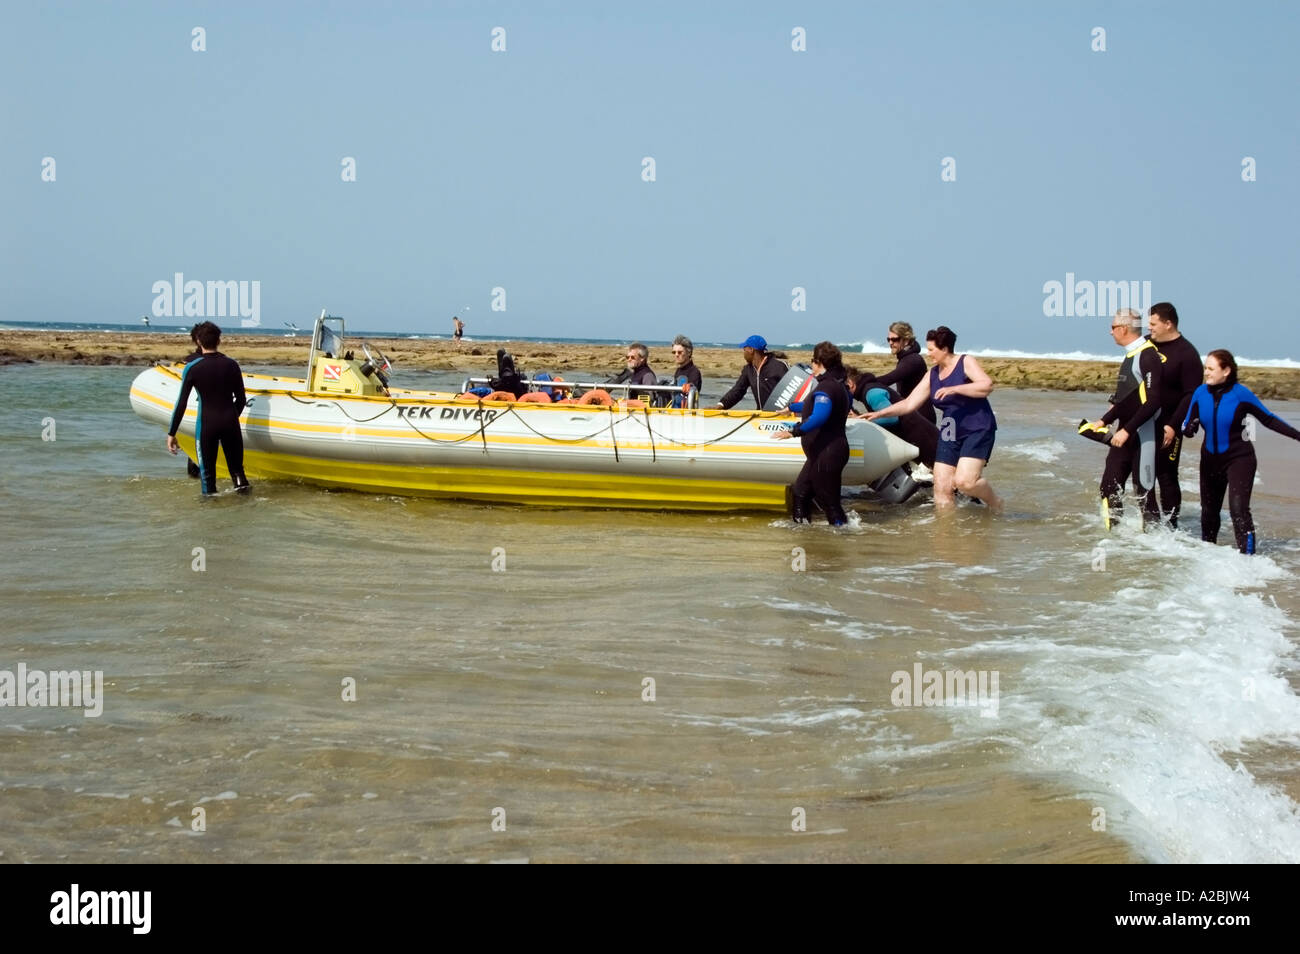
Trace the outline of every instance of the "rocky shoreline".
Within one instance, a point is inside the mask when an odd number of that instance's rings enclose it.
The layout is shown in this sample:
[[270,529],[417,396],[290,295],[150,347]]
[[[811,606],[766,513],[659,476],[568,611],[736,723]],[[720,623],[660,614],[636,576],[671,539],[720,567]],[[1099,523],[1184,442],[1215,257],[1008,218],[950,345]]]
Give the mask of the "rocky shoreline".
[[[624,367],[623,347],[508,341],[465,341],[458,350],[453,341],[367,338],[368,342],[384,351],[398,369],[456,371],[471,375],[494,374],[496,349],[506,347],[524,372],[580,372],[605,377]],[[0,365],[35,362],[101,366],[106,365],[141,366],[180,360],[191,350],[184,336],[157,332],[114,333],[11,330],[0,332]],[[1114,363],[1040,359],[984,358],[980,362],[1000,388],[1111,392],[1119,359],[1118,353]],[[243,364],[292,368],[304,366],[311,336],[241,335],[226,338],[222,350]],[[1263,399],[1300,400],[1300,368],[1244,368],[1241,380]],[[739,349],[697,348],[693,360],[704,376],[728,378],[738,374],[741,364]],[[845,362],[877,374],[894,367],[893,356],[848,354]],[[674,367],[667,347],[651,348],[650,365],[663,376]],[[787,350],[790,361],[809,361],[811,350]],[[351,339],[355,346],[363,339],[358,336]]]

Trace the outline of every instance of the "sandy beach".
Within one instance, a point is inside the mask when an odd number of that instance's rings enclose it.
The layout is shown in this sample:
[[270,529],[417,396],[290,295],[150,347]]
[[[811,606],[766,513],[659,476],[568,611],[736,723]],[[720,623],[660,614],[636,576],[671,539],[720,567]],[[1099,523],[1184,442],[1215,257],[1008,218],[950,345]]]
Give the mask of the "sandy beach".
[[[450,341],[391,338],[365,338],[389,357],[397,369],[456,371],[479,375],[495,372],[496,349],[506,347],[524,372],[583,372],[609,375],[623,368],[623,347],[530,342],[477,340],[463,343],[459,349]],[[191,349],[182,335],[156,332],[116,333],[11,330],[0,332],[0,365],[30,362],[50,362],[70,364],[146,366],[159,361],[181,360]],[[997,385],[1003,388],[1109,392],[1113,388],[1120,355],[1112,362],[985,358],[980,361]],[[242,363],[290,367],[305,364],[310,336],[241,335],[225,338],[222,351]],[[1300,369],[1272,368],[1244,368],[1241,380],[1263,399],[1300,399]],[[693,361],[705,376],[727,377],[738,374],[742,360],[738,349],[696,348]],[[891,355],[846,354],[846,362],[879,375],[895,365]],[[663,376],[674,367],[667,347],[651,348],[649,364]],[[785,351],[790,361],[809,361],[812,350]],[[362,335],[350,338],[354,346],[360,343]]]

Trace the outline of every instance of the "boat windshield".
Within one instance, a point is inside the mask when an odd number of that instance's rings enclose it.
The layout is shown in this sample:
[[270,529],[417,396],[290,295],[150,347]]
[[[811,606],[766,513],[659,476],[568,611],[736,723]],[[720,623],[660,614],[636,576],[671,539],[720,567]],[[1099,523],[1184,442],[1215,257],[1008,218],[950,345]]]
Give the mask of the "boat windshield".
[[343,347],[342,337],[322,321],[319,327],[319,338],[317,344],[317,350],[330,356],[337,357],[341,355]]

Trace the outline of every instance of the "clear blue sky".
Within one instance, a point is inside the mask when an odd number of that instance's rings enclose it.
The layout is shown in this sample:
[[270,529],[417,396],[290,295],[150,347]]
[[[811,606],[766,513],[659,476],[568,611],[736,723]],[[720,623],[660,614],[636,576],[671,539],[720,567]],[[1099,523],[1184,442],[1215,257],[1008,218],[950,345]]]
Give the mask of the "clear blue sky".
[[[758,331],[774,342],[882,339],[889,320],[954,327],[964,348],[1112,351],[1106,319],[1043,317],[1044,282],[1150,280],[1155,298],[1175,301],[1193,343],[1263,358],[1299,357],[1300,5],[1263,3],[358,3],[5,3],[0,14],[0,254],[0,320],[134,321],[151,310],[153,283],[182,271],[188,279],[261,281],[263,326],[307,321],[324,306],[356,328],[443,332],[460,312],[470,334],[736,339]],[[807,288],[807,312],[791,311],[792,287]],[[356,157],[357,182],[341,181],[341,159]],[[507,311],[490,311],[492,287],[505,287]],[[791,51],[792,28],[806,28],[807,52]],[[506,52],[490,51],[494,26],[506,28]],[[956,182],[941,182],[941,159],[956,159]],[[206,53],[190,50],[193,27],[206,29]],[[1244,156],[1257,160],[1257,182],[1241,181]],[[642,181],[642,157],[655,157],[657,181]],[[40,180],[44,156],[56,159],[56,182]],[[1106,52],[1093,52],[1093,27],[1106,29]]]

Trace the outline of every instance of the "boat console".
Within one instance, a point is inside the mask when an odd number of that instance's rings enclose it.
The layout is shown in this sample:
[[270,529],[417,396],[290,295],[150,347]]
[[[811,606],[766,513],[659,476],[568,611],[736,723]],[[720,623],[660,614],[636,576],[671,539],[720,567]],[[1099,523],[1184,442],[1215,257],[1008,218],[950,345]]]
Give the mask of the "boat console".
[[391,363],[377,348],[372,352],[367,342],[361,344],[364,360],[357,359],[352,351],[345,350],[343,317],[329,316],[323,310],[315,324],[307,371],[307,378],[311,392],[368,396],[388,395],[388,373],[391,369]]

